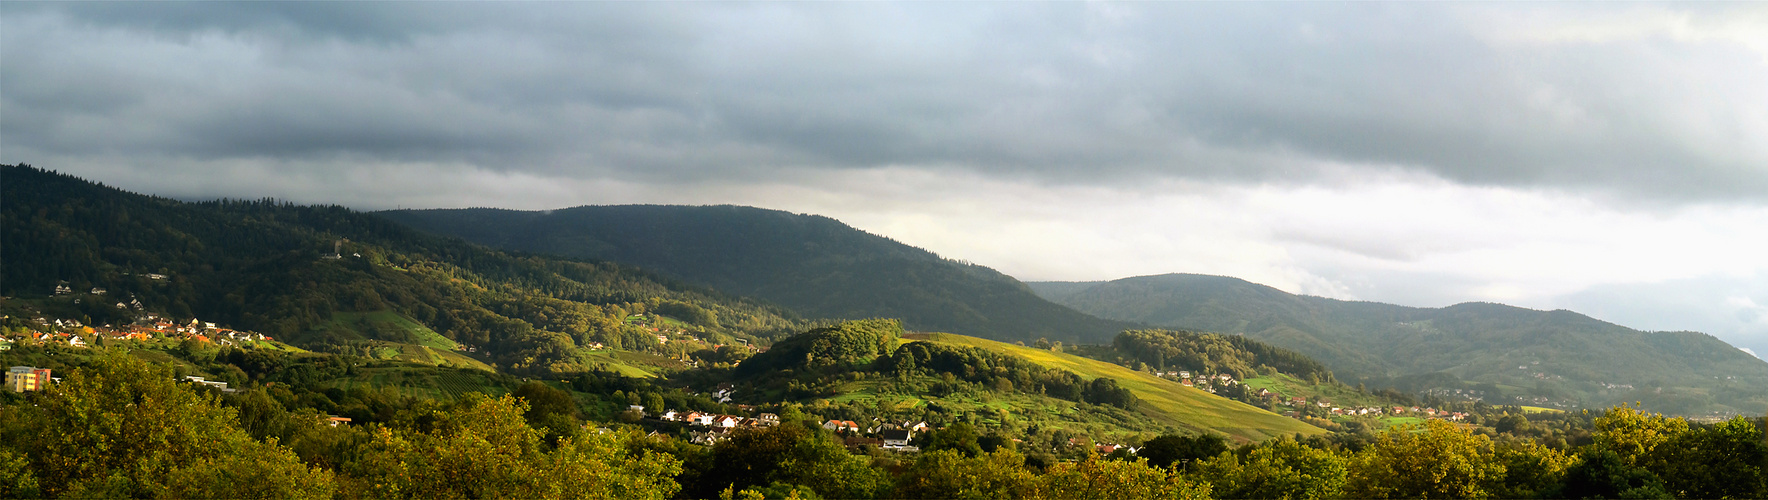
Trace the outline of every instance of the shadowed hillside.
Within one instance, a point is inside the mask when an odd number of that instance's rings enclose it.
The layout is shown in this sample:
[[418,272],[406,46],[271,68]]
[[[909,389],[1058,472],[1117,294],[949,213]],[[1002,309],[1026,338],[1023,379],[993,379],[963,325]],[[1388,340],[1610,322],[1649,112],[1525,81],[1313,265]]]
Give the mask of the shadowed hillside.
[[588,206],[541,212],[482,209],[389,211],[380,215],[425,230],[500,248],[626,263],[732,293],[766,299],[814,317],[866,318],[881,317],[902,318],[911,330],[948,331],[1006,340],[1048,339],[1102,343],[1130,325],[1091,317],[1037,297],[1024,284],[986,267],[946,260],[930,252],[852,228],[831,218],[746,207],[729,206]]
[[731,296],[615,264],[518,255],[416,231],[379,217],[334,206],[301,206],[267,200],[189,203],[125,192],[74,177],[25,166],[0,166],[4,203],[0,207],[0,248],[6,256],[0,270],[0,293],[23,298],[53,298],[78,306],[78,315],[89,324],[127,323],[139,314],[154,313],[182,321],[199,318],[229,327],[263,332],[310,349],[361,355],[385,352],[435,359],[437,351],[472,350],[501,369],[525,373],[578,372],[608,365],[586,348],[594,343],[625,350],[667,351],[654,332],[626,323],[627,315],[659,312],[692,319],[694,335],[711,339],[756,338],[795,331],[805,324],[778,307]]

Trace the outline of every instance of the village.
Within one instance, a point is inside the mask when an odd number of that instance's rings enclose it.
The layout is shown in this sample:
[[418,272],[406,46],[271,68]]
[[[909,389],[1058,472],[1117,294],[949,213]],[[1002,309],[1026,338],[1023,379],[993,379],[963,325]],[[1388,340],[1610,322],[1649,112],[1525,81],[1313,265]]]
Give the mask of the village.
[[[1261,388],[1256,393],[1248,391],[1248,396],[1253,396],[1275,408],[1279,406],[1287,406],[1296,409],[1282,412],[1286,416],[1299,419],[1312,413],[1324,413],[1333,416],[1409,416],[1430,419],[1443,419],[1453,421],[1462,421],[1468,416],[1463,412],[1440,411],[1434,408],[1411,406],[1338,406],[1328,399],[1316,398],[1312,401],[1303,397],[1288,397],[1267,388]],[[1194,377],[1190,370],[1172,370],[1168,371],[1156,371],[1155,375],[1171,380],[1179,381],[1184,387],[1191,387],[1214,394],[1221,388],[1242,386],[1242,381],[1227,373],[1212,375],[1199,373]],[[1467,390],[1466,396],[1472,397],[1475,391]],[[1316,409],[1311,413],[1308,408]]]
[[[274,338],[263,334],[220,327],[214,323],[193,319],[188,322],[175,322],[147,312],[131,324],[119,326],[108,324],[97,326],[84,325],[79,320],[52,318],[38,316],[24,320],[25,328],[0,333],[0,350],[8,350],[15,342],[34,342],[42,344],[64,344],[71,347],[88,347],[91,343],[109,340],[115,341],[194,340],[214,343],[221,346],[252,347],[253,343],[274,341]],[[0,320],[10,319],[10,316],[0,316]]]

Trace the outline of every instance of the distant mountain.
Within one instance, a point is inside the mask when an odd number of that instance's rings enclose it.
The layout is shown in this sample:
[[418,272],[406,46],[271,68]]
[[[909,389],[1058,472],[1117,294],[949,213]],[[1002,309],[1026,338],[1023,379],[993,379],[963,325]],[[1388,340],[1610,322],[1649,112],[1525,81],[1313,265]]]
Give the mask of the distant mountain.
[[736,297],[620,265],[509,253],[416,231],[379,217],[334,206],[301,206],[265,200],[190,203],[126,192],[70,176],[26,166],[0,166],[0,294],[44,301],[92,324],[126,321],[148,311],[183,321],[198,318],[226,327],[258,331],[312,349],[373,356],[393,344],[479,352],[500,369],[522,373],[577,372],[603,365],[585,346],[592,344],[677,355],[651,331],[627,323],[628,314],[659,313],[689,321],[696,335],[716,339],[781,337],[808,325],[777,306]]
[[1101,317],[1201,331],[1241,334],[1302,353],[1324,362],[1341,380],[1422,389],[1435,387],[1496,390],[1502,397],[1486,396],[1491,403],[1573,401],[1587,405],[1642,401],[1662,411],[1693,413],[1712,411],[1760,412],[1768,402],[1768,364],[1709,335],[1691,332],[1642,332],[1567,311],[1538,311],[1492,303],[1465,303],[1443,308],[1419,308],[1295,295],[1235,278],[1184,274],[1132,277],[1103,283],[1032,283],[1028,285],[1053,300]]
[[494,209],[406,210],[378,213],[416,228],[504,249],[621,262],[736,294],[766,299],[812,317],[853,318],[900,318],[910,330],[951,332],[1008,341],[1040,339],[1104,343],[1131,324],[1095,318],[1040,298],[1019,281],[988,268],[944,259],[930,252],[852,228],[832,218],[737,206],[588,206],[548,211],[519,211]]

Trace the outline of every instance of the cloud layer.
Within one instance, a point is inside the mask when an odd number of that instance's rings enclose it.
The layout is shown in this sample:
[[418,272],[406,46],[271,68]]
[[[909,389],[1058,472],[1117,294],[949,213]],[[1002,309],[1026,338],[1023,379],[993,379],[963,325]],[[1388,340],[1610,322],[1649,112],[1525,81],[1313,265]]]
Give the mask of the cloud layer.
[[268,196],[365,208],[483,206],[539,209],[594,203],[741,203],[831,215],[860,227],[1030,279],[1102,279],[1167,272],[1227,273],[1305,293],[1435,306],[1473,299],[1576,309],[1644,329],[1703,329],[1768,353],[1767,286],[1768,160],[1768,7],[1757,4],[1311,4],[1163,3],[1009,4],[331,3],[36,3],[0,2],[0,161],[31,163],[142,191],[189,198]]
[[1054,4],[1028,6],[903,4],[779,5],[526,4],[368,5],[325,3],[8,5],[5,23],[4,129],[10,149],[34,156],[110,154],[133,158],[160,156],[198,162],[250,158],[327,162],[344,169],[357,161],[450,162],[579,178],[616,177],[656,182],[790,176],[796,168],[859,169],[903,166],[1024,177],[1050,182],[1133,185],[1150,178],[1184,177],[1254,182],[1312,182],[1325,175],[1318,163],[1416,171],[1467,184],[1611,188],[1629,197],[1759,199],[1768,191],[1768,90],[1768,14],[1758,5],[1723,8],[1398,5]]

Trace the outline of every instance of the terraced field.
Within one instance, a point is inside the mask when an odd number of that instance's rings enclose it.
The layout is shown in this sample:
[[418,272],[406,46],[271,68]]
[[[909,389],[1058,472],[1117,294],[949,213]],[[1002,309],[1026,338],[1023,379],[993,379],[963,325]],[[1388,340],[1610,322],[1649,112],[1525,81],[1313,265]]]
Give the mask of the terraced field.
[[1114,364],[1062,353],[954,334],[933,333],[907,335],[907,339],[977,347],[1021,357],[1045,366],[1071,371],[1089,380],[1099,377],[1109,377],[1116,380],[1120,386],[1130,390],[1143,402],[1142,411],[1157,421],[1200,431],[1212,431],[1227,435],[1237,441],[1260,441],[1280,435],[1309,435],[1325,433],[1325,430],[1251,406]]

